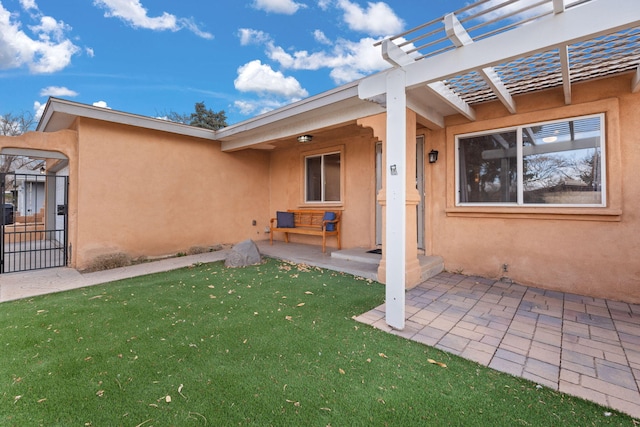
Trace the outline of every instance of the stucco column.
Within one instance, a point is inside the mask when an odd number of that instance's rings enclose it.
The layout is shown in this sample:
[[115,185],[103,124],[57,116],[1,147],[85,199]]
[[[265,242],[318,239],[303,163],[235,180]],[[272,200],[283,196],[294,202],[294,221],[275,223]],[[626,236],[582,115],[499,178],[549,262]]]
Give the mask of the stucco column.
[[[418,285],[421,281],[421,272],[418,258],[417,239],[417,211],[416,207],[419,203],[420,197],[416,187],[416,114],[407,108],[406,119],[406,193],[405,208],[406,226],[405,233],[406,237],[405,248],[406,253],[405,268],[405,288],[410,289]],[[382,187],[377,196],[378,203],[382,206],[382,236],[383,256],[378,269],[378,280],[382,283],[386,283],[387,271],[387,260],[385,256],[386,240],[386,213],[387,209],[386,186],[386,174],[383,173]],[[386,153],[387,147],[386,141],[382,141],[383,153]],[[386,170],[386,156],[383,156],[383,170]]]

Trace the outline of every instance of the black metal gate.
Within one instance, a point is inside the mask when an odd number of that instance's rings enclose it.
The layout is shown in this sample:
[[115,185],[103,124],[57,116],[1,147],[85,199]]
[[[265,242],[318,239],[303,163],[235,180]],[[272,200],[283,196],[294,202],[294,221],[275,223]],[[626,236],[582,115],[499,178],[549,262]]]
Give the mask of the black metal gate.
[[0,247],[0,273],[6,273],[66,266],[69,255],[67,237],[68,176],[37,174],[1,173],[0,178],[2,214],[0,220],[1,230],[0,235],[2,243]]

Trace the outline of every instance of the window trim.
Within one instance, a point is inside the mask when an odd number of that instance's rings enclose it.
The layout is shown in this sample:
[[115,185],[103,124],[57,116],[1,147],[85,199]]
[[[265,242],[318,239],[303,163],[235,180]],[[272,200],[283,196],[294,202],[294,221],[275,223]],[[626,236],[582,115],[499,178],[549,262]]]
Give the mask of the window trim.
[[[344,146],[340,145],[311,151],[306,151],[301,154],[301,202],[300,206],[305,207],[311,207],[315,206],[320,207],[327,207],[331,206],[342,207],[344,203],[345,187],[345,161]],[[314,157],[323,157],[322,163],[324,166],[324,156],[331,155],[334,154],[340,154],[340,200],[336,201],[309,201],[307,198],[307,158]],[[321,173],[324,175],[324,168]]]
[[[606,208],[608,191],[607,180],[607,129],[606,116],[604,112],[587,114],[519,124],[511,126],[483,130],[474,132],[455,134],[455,157],[454,161],[455,179],[455,186],[454,207],[459,208],[515,208],[524,209],[531,208],[536,209],[545,208],[545,211],[556,209],[581,209]],[[600,121],[600,139],[601,167],[601,202],[596,204],[566,204],[524,203],[523,160],[524,156],[523,149],[523,128],[585,119],[598,117]],[[461,202],[460,157],[460,139],[477,136],[494,134],[514,131],[516,134],[517,202],[482,203],[478,202]]]

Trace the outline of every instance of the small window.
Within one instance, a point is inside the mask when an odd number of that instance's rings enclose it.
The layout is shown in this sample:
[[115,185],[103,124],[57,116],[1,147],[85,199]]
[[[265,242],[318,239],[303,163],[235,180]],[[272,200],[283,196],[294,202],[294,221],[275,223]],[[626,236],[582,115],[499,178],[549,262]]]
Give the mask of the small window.
[[341,154],[338,152],[305,157],[305,202],[341,202]]
[[494,204],[574,206],[601,206],[605,205],[604,180],[604,143],[603,114],[587,117],[529,125],[487,133],[458,136],[457,141],[457,168],[458,204]]

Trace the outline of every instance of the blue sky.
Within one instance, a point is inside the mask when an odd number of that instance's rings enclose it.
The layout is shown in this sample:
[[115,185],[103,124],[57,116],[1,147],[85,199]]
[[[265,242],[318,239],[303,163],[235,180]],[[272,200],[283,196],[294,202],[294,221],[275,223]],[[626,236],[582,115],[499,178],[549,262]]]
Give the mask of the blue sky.
[[380,48],[372,46],[375,41],[411,28],[464,6],[465,0],[390,0],[383,2],[353,0],[0,0],[0,114],[28,111],[38,115],[49,95],[147,116],[160,116],[165,112],[191,113],[195,102],[204,101],[213,111],[226,110],[229,125],[286,104],[330,89],[387,67],[380,54]]

